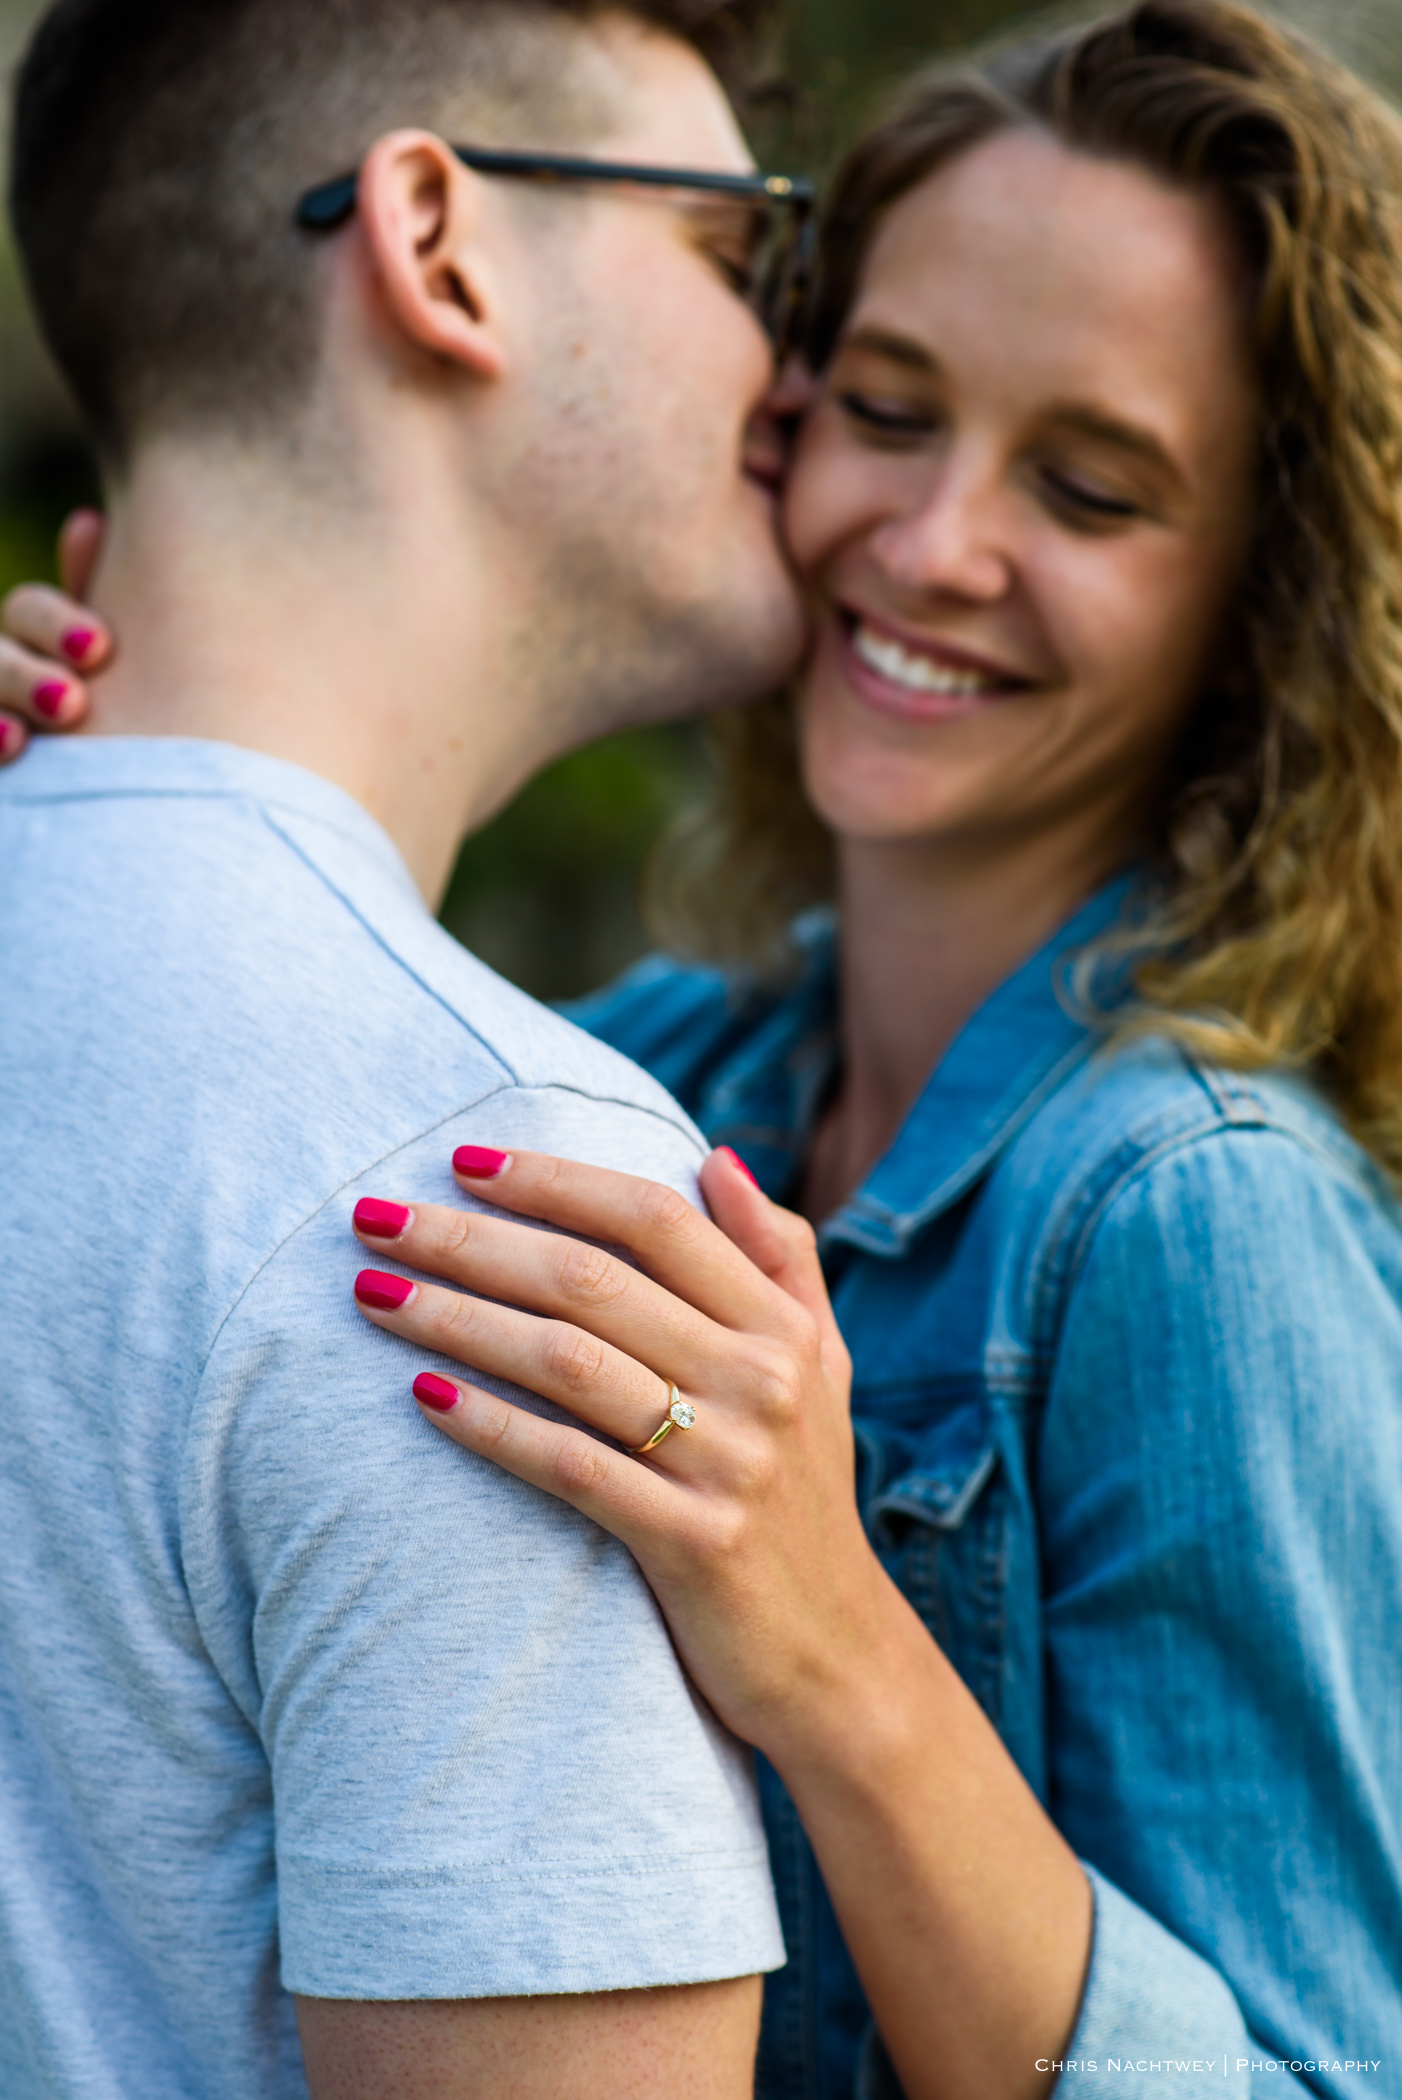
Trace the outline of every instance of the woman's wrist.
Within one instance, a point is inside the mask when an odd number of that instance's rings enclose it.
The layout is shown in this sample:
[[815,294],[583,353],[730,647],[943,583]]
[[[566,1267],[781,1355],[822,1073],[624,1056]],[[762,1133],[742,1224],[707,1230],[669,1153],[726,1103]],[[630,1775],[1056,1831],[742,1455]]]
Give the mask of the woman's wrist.
[[[1020,2096],[1039,2092],[1047,2082],[1032,2066],[1062,2053],[1075,2024],[1089,1952],[1093,1906],[1084,1873],[967,1687],[899,1592],[887,1583],[889,1595],[867,1623],[868,1642],[791,1710],[763,1748],[793,1798],[884,2039],[912,2100],[931,2094]],[[945,1988],[931,1996],[934,1974]]]
[[917,1749],[935,1713],[969,1695],[912,1607],[868,1548],[869,1566],[863,1569],[835,1638],[826,1639],[820,1651],[796,1661],[786,1679],[780,1677],[771,1709],[758,1717],[751,1738],[795,1795],[828,1785],[867,1787],[873,1774],[897,1773]]

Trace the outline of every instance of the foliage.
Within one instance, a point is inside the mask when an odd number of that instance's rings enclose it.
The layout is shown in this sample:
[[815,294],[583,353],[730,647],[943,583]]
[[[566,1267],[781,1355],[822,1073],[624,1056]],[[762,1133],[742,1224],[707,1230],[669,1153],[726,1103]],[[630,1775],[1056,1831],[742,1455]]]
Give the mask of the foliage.
[[565,758],[527,787],[504,813],[464,846],[444,904],[442,922],[481,958],[540,998],[570,997],[595,987],[630,962],[646,944],[638,901],[639,871],[658,833],[688,792],[697,762],[697,739],[692,731],[673,727],[630,731]]

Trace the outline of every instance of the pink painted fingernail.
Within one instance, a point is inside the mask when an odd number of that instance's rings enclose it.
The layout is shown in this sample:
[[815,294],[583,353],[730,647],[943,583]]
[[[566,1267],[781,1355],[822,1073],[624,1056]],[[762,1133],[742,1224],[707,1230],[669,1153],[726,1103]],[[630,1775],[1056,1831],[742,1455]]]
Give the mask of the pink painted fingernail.
[[399,1311],[415,1293],[417,1286],[408,1279],[367,1269],[358,1275],[354,1287],[355,1297],[360,1304],[370,1309],[388,1312]]
[[402,1236],[412,1219],[414,1213],[407,1207],[374,1199],[363,1199],[357,1203],[353,1216],[356,1229],[368,1236],[388,1240],[395,1240]]
[[468,1178],[492,1179],[501,1175],[510,1163],[512,1155],[495,1149],[475,1146],[461,1146],[453,1153],[453,1165],[456,1172]]
[[459,1389],[450,1382],[436,1375],[424,1373],[415,1378],[413,1389],[415,1396],[422,1404],[439,1413],[449,1412],[458,1404],[460,1397]]
[[756,1177],[742,1158],[730,1146],[722,1146],[718,1148],[731,1162],[751,1184],[758,1188],[759,1184]]
[[52,720],[58,716],[71,688],[65,682],[48,680],[38,685],[32,694],[34,704],[39,713],[47,719]]
[[5,721],[0,721],[0,756],[4,755],[9,747],[13,731],[13,725]]
[[94,647],[98,639],[96,631],[86,627],[75,626],[63,634],[61,644],[63,652],[75,663],[80,663]]

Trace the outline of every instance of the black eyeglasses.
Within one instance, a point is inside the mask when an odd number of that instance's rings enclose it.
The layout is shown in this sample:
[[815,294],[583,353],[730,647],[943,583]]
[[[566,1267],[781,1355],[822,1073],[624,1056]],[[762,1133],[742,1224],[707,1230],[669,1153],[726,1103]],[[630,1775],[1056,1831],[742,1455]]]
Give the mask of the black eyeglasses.
[[[756,216],[741,290],[770,335],[779,359],[791,348],[811,277],[816,239],[815,186],[806,179],[771,173],[732,174],[600,161],[559,155],[458,146],[451,149],[464,165],[480,173],[563,183],[620,183],[658,189],[679,189],[737,199],[753,206]],[[309,189],[299,200],[295,219],[302,228],[317,232],[333,231],[347,222],[355,211],[358,171]]]

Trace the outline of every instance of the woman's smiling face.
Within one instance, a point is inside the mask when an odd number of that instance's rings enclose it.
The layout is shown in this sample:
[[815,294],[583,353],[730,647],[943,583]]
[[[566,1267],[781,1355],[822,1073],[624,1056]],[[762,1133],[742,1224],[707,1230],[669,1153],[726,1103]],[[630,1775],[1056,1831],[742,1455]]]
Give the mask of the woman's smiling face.
[[1257,446],[1240,260],[1215,205],[1128,164],[1072,152],[1038,131],[1008,131],[969,149],[893,205],[874,239],[856,299],[799,445],[786,503],[789,543],[815,603],[818,641],[800,704],[806,786],[818,812],[846,840],[982,847],[1039,830],[1072,830],[1092,852],[1132,852],[1156,788],[1213,662],[1246,549]]

